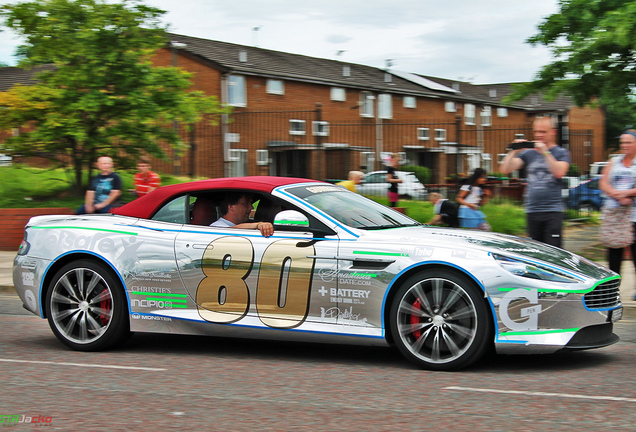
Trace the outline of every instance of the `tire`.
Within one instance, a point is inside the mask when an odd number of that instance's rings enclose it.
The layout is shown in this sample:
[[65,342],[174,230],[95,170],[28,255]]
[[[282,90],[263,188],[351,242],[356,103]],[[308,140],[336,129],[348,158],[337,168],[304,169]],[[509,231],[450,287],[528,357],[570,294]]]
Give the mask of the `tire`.
[[64,266],[56,273],[47,291],[45,307],[49,325],[57,338],[70,349],[81,351],[98,351],[110,348],[126,340],[130,332],[127,304],[123,288],[110,269],[100,263],[89,260],[78,260]]
[[408,279],[398,290],[391,306],[389,318],[390,331],[397,347],[404,356],[424,369],[435,370],[454,370],[466,367],[482,357],[493,343],[491,318],[482,293],[476,284],[465,276],[448,270],[425,270]]

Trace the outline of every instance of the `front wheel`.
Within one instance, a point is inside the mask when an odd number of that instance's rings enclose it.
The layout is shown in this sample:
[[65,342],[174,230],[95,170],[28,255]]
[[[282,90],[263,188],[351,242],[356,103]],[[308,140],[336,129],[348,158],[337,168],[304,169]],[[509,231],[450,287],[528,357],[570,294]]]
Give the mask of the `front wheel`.
[[128,310],[123,289],[111,271],[102,264],[89,260],[79,260],[63,266],[54,276],[47,292],[45,307],[49,324],[56,337],[65,345],[75,350],[86,351],[95,351],[107,349],[123,341],[129,333]]
[[453,370],[465,367],[478,360],[485,353],[492,341],[492,326],[487,307],[483,299],[483,293],[477,288],[476,284],[465,276],[446,270],[425,270],[410,278],[400,287],[391,305],[389,322],[391,334],[399,350],[405,357],[426,369],[435,370]]

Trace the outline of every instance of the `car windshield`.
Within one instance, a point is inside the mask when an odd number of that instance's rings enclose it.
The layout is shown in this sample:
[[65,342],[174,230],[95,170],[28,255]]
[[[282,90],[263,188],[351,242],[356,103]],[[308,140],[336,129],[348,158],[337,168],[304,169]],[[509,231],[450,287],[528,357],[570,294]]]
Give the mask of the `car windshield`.
[[380,229],[421,225],[420,223],[406,216],[401,213],[355,193],[351,192],[344,187],[332,185],[308,185],[299,187],[294,187],[286,190],[290,193],[313,206],[339,222],[355,228],[366,229]]

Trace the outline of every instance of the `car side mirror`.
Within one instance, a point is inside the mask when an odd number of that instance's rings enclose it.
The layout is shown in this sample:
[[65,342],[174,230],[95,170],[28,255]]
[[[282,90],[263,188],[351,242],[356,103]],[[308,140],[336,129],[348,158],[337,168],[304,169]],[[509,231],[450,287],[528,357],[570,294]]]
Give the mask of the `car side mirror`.
[[275,230],[287,231],[308,232],[314,234],[314,237],[323,237],[326,235],[331,235],[335,233],[327,228],[322,228],[311,227],[308,217],[296,210],[285,210],[276,214],[274,221],[274,226]]
[[309,221],[307,217],[299,211],[293,210],[285,210],[276,214],[274,220],[274,224],[278,229],[293,228],[294,230],[298,229],[309,228]]

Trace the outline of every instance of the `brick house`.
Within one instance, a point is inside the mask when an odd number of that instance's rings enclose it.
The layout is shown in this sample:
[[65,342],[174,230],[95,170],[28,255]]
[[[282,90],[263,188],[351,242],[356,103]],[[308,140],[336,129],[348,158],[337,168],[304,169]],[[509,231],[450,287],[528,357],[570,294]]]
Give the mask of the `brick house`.
[[[280,175],[330,179],[344,178],[351,169],[373,170],[382,168],[384,158],[391,152],[401,153],[404,164],[425,166],[431,169],[434,183],[443,183],[448,176],[480,166],[496,172],[499,156],[518,132],[530,137],[532,120],[538,115],[551,115],[559,122],[561,143],[572,151],[574,162],[585,171],[591,162],[604,159],[604,117],[601,109],[577,108],[565,97],[549,103],[537,96],[512,104],[504,104],[501,99],[510,92],[511,84],[478,85],[334,60],[324,59],[169,33],[169,44],[157,52],[151,61],[158,66],[177,66],[192,73],[193,88],[218,97],[220,101],[234,107],[233,113],[220,126],[210,126],[206,121],[181,130],[181,137],[190,147],[183,155],[168,151],[170,161],[154,161],[152,166],[159,171],[208,177],[248,175]],[[0,90],[6,90],[8,81],[0,75]]]

